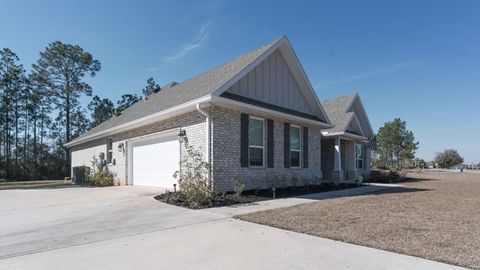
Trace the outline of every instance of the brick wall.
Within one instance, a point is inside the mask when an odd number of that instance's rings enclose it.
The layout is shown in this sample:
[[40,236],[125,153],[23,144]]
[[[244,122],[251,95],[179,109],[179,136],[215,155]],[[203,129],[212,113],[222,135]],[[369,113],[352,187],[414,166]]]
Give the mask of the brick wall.
[[[113,173],[116,184],[124,185],[128,183],[128,165],[127,161],[128,153],[128,140],[134,138],[138,138],[163,131],[183,128],[186,132],[188,143],[205,154],[204,148],[206,135],[205,134],[205,117],[196,111],[173,117],[167,120],[157,122],[134,129],[110,136],[113,141],[113,153],[112,157],[115,161],[115,165],[108,165],[108,169]],[[91,162],[94,156],[98,157],[101,152],[106,154],[108,137],[101,138],[72,147],[71,152],[72,168],[78,166],[92,166]],[[124,152],[118,152],[118,144],[124,143]]]
[[[274,168],[249,168],[240,166],[240,111],[222,107],[216,106],[211,108],[212,130],[212,164],[214,171],[213,184],[216,191],[230,191],[234,189],[234,183],[238,180],[244,182],[246,189],[265,188],[270,187],[273,174],[287,181],[293,177],[313,180],[315,177],[317,181],[322,178],[321,163],[321,133],[319,128],[308,126],[309,130],[309,168],[284,168],[283,143],[283,125],[285,121],[281,119],[264,118],[274,120]],[[288,121],[292,124],[302,126],[301,124]],[[249,114],[253,116],[258,116],[251,113]]]

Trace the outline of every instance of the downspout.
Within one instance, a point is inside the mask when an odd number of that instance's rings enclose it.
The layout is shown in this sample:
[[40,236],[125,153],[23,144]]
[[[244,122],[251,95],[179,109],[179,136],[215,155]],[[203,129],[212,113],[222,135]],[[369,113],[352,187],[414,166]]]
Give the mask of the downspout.
[[205,121],[206,129],[206,140],[205,144],[206,152],[206,163],[209,164],[208,177],[207,175],[208,181],[207,179],[209,187],[211,187],[211,164],[210,162],[211,158],[210,139],[210,120],[209,113],[201,108],[200,103],[197,103],[196,106],[197,110],[203,115],[205,116],[206,122]]

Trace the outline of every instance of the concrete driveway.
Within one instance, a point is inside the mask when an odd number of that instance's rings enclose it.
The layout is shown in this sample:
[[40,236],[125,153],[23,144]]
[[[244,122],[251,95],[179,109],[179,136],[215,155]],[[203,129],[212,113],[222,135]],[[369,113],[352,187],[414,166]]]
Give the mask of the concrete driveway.
[[236,220],[215,211],[200,210],[194,211],[167,205],[156,201],[151,197],[162,190],[134,187],[89,188],[72,187],[59,189],[6,190],[0,192],[0,269],[194,269],[313,269],[455,269],[455,267],[425,260],[291,232]]

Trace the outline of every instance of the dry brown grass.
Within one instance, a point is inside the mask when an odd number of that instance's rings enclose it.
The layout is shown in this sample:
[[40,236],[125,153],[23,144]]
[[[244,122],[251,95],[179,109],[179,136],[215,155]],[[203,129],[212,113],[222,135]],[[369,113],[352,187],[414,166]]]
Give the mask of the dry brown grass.
[[477,269],[480,269],[480,174],[436,172],[410,173],[412,180],[405,183],[405,187],[359,196],[340,198],[322,201],[285,208],[260,212],[239,216],[240,219],[294,231],[395,252]]
[[51,188],[68,187],[72,184],[71,180],[66,180],[68,181],[62,180],[28,180],[30,181],[26,181],[4,182],[0,182],[0,190],[17,189],[25,189],[46,188]]

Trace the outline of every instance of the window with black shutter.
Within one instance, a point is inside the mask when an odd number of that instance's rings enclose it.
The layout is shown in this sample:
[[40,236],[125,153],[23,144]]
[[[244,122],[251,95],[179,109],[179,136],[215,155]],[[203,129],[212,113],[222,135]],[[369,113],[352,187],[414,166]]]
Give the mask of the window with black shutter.
[[249,121],[249,166],[254,167],[264,167],[264,149],[265,151],[264,142],[264,119],[259,118],[250,116]]
[[240,150],[240,157],[241,167],[248,167],[249,161],[249,137],[249,116],[246,114],[241,114],[241,130],[240,139],[241,143]]
[[290,124],[288,123],[284,123],[284,168],[290,168]]
[[309,149],[308,141],[309,131],[307,127],[304,127],[303,130],[303,168],[308,168],[308,147]]
[[274,166],[274,121],[270,119],[268,120],[267,121],[267,167],[269,168],[273,168]]
[[301,131],[300,127],[291,125],[293,126],[290,126],[290,166],[293,168],[300,168],[301,166],[301,147],[302,143],[301,136]]
[[112,138],[108,138],[107,143],[107,164],[111,164],[112,163],[113,151],[113,142]]

